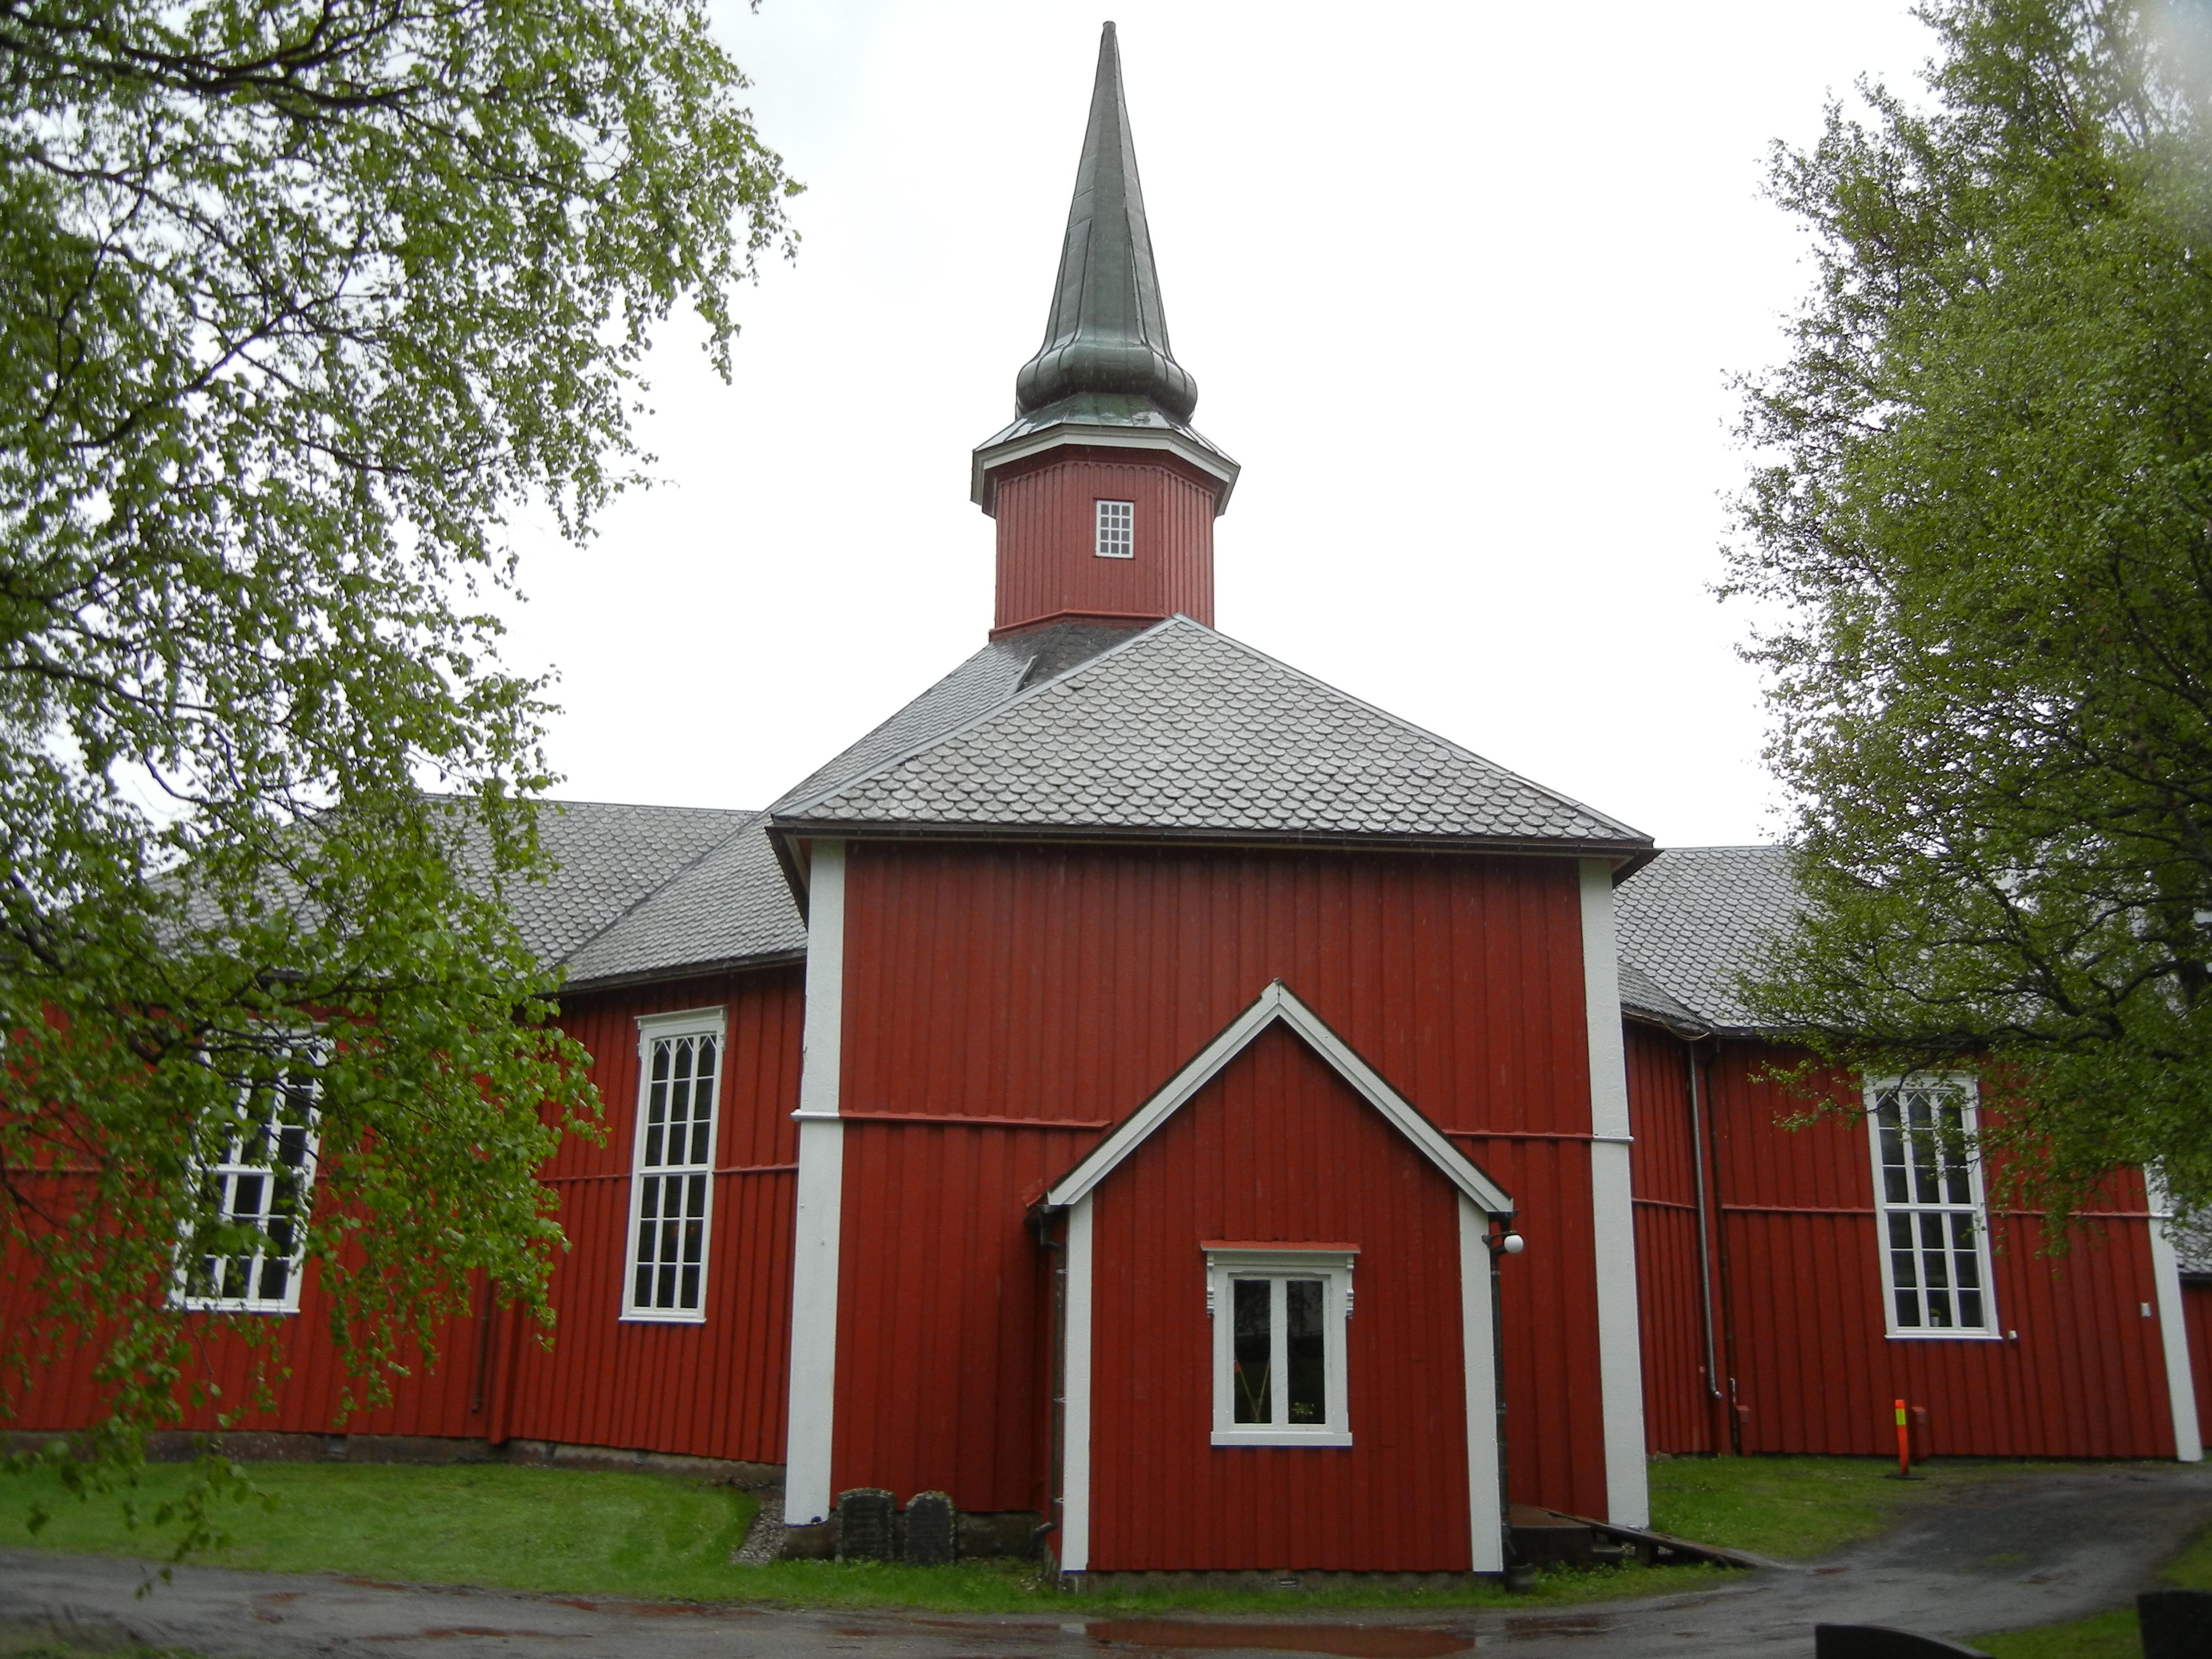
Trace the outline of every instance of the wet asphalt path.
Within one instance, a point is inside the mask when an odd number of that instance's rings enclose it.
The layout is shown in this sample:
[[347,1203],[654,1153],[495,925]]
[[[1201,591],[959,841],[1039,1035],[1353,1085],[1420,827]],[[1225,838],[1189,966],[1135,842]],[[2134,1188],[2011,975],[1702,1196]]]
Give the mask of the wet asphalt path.
[[130,1561],[0,1551],[0,1623],[45,1627],[83,1639],[191,1647],[222,1659],[295,1659],[324,1655],[379,1656],[379,1659],[820,1659],[831,1655],[881,1655],[886,1659],[1066,1659],[1070,1656],[1337,1654],[1379,1659],[1436,1659],[1457,1652],[1508,1652],[1530,1659],[1640,1659],[1656,1654],[1808,1656],[1815,1621],[1884,1623],[1950,1637],[2076,1618],[2122,1604],[2154,1582],[2157,1566],[2212,1520],[2212,1466],[2087,1466],[2060,1473],[1957,1485],[1893,1533],[1814,1566],[1730,1574],[1696,1595],[1522,1612],[1492,1609],[1409,1618],[1379,1613],[1303,1621],[1218,1620],[1167,1627],[1029,1616],[971,1618],[698,1607],[387,1584],[330,1576],[287,1576],[193,1566],[139,1596],[146,1571]]

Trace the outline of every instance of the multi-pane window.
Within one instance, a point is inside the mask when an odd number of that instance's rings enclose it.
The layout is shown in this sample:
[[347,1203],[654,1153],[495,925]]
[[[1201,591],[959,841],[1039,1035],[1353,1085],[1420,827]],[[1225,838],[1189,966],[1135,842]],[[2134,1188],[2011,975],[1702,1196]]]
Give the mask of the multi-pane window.
[[194,1166],[198,1214],[211,1224],[187,1236],[179,1247],[175,1304],[199,1310],[296,1312],[317,1146],[318,1048],[312,1038],[276,1049],[266,1074],[241,1085],[223,1123],[210,1125],[212,1146]]
[[641,1080],[634,1163],[631,1244],[625,1315],[635,1319],[698,1320],[702,1317],[711,1206],[723,1012],[716,1009],[641,1018]]
[[1096,556],[1109,558],[1133,558],[1133,501],[1099,500],[1096,503]]
[[1208,1304],[1213,1322],[1214,1417],[1212,1443],[1218,1445],[1350,1445],[1344,1325],[1352,1308],[1351,1274],[1357,1251],[1342,1245],[1305,1247],[1208,1245]]
[[1882,1082],[1867,1089],[1885,1289],[1891,1334],[1900,1336],[1993,1336],[1996,1332],[1979,1170],[1972,1155],[1976,1096],[1971,1078],[1936,1078]]

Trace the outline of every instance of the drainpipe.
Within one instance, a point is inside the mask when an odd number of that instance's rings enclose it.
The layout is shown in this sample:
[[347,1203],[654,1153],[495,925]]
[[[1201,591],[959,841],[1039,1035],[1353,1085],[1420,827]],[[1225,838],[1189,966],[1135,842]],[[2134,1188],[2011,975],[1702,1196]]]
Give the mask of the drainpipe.
[[1052,1332],[1049,1391],[1049,1449],[1048,1484],[1048,1516],[1031,1538],[1042,1555],[1048,1536],[1058,1528],[1064,1514],[1066,1303],[1066,1260],[1064,1237],[1054,1237],[1054,1214],[1040,1207],[1035,1221],[1039,1243],[1051,1259]]
[[1708,1397],[1713,1401],[1725,1403],[1726,1395],[1721,1387],[1717,1351],[1715,1316],[1711,1290],[1711,1254],[1705,1162],[1706,1157],[1696,1044],[1701,1036],[1689,1039],[1685,1048],[1691,1131],[1692,1142],[1702,1328]]
[[1493,1230],[1486,1238],[1490,1257],[1491,1328],[1492,1336],[1493,1384],[1502,1566],[1509,1576],[1516,1564],[1511,1520],[1508,1472],[1507,1409],[1500,1267],[1504,1255],[1519,1251],[1520,1243],[1511,1227],[1512,1214],[1492,1217]]
[[[1723,1290],[1718,1311],[1721,1338],[1728,1370],[1725,1400],[1729,1447],[1736,1455],[1742,1455],[1742,1416],[1738,1396],[1738,1348],[1735,1327],[1726,1291],[1730,1280],[1729,1236],[1726,1222],[1725,1194],[1723,1189],[1717,1146],[1717,1128],[1715,1125],[1711,1148],[1711,1206],[1716,1214],[1716,1275]],[[1718,1056],[1720,1038],[1714,1034],[1712,1055]],[[1710,1060],[1706,1068],[1706,1082],[1710,1085]],[[1710,1099],[1710,1086],[1705,1091]]]

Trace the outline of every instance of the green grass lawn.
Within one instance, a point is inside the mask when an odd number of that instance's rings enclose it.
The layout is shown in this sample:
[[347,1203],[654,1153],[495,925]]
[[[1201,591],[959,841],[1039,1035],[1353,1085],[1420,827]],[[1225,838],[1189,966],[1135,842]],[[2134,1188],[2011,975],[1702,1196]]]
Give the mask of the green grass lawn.
[[[1387,1586],[1318,1590],[1114,1590],[1071,1597],[1057,1591],[1030,1563],[981,1560],[937,1570],[866,1563],[785,1562],[740,1567],[729,1561],[752,1517],[756,1500],[738,1490],[665,1476],[498,1465],[416,1467],[333,1463],[253,1465],[251,1477],[274,1504],[225,1505],[216,1516],[230,1542],[198,1558],[228,1566],[282,1571],[330,1571],[413,1583],[462,1584],[605,1597],[1012,1612],[1273,1611],[1571,1603],[1702,1588],[1726,1581],[1724,1569],[1626,1566],[1542,1574],[1533,1593],[1513,1595],[1486,1583],[1417,1591]],[[1880,1459],[1778,1458],[1657,1460],[1651,1466],[1656,1527],[1680,1536],[1789,1559],[1818,1556],[1884,1529],[1904,1509],[1959,1484],[2035,1466],[1944,1462],[1925,1481],[1894,1482]],[[39,1473],[0,1478],[0,1543],[163,1560],[170,1546],[159,1530],[129,1528],[115,1497],[79,1502]],[[134,1496],[143,1513],[176,1494],[186,1477],[182,1466],[149,1466]],[[33,1502],[43,1502],[53,1517],[34,1538],[25,1526]]]
[[[2140,1659],[2142,1646],[2136,1615],[2132,1607],[2077,1622],[1977,1637],[1970,1643],[2000,1659]],[[2161,1577],[2166,1583],[2179,1588],[2212,1589],[2212,1533],[2206,1534],[2164,1569]]]
[[1920,1466],[1923,1478],[1909,1482],[1896,1480],[1894,1461],[1874,1458],[1764,1455],[1753,1457],[1657,1459],[1650,1465],[1654,1528],[1662,1533],[1785,1560],[1810,1560],[1882,1532],[1909,1506],[1929,1501],[1959,1485],[2057,1465],[1948,1459]]
[[[406,1583],[472,1585],[608,1597],[712,1601],[738,1600],[838,1607],[908,1607],[941,1611],[1036,1611],[1042,1605],[1076,1613],[1561,1604],[1703,1586],[1720,1575],[1716,1569],[1622,1567],[1545,1573],[1533,1593],[1515,1596],[1486,1583],[1429,1591],[1380,1587],[1310,1591],[1119,1590],[1077,1596],[1060,1594],[1031,1564],[986,1559],[938,1569],[872,1563],[789,1562],[738,1567],[728,1560],[750,1524],[756,1500],[736,1489],[659,1475],[494,1465],[422,1467],[276,1462],[251,1467],[252,1479],[275,1504],[225,1505],[216,1516],[231,1541],[196,1559],[228,1566],[278,1571],[326,1571]],[[0,1477],[0,1544],[164,1560],[169,1547],[160,1531],[129,1528],[116,1498],[76,1500],[45,1474]],[[184,1485],[182,1466],[148,1466],[133,1498],[148,1514]],[[26,1528],[33,1502],[42,1501],[53,1517],[35,1537]]]

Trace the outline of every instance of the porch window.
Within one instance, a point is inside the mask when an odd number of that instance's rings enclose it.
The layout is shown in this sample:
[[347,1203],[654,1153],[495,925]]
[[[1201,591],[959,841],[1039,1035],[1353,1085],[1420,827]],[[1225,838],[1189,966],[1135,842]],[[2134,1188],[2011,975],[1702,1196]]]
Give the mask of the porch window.
[[711,1215],[723,1010],[712,1008],[640,1018],[641,1074],[634,1154],[629,1256],[623,1318],[633,1320],[701,1322]]
[[1350,1443],[1345,1328],[1352,1307],[1352,1275],[1358,1247],[1344,1244],[1299,1245],[1206,1243],[1208,1307],[1212,1323],[1213,1419],[1212,1443],[1218,1446],[1346,1446]]
[[213,1156],[194,1164],[199,1214],[224,1231],[225,1237],[187,1231],[179,1247],[172,1304],[191,1310],[289,1314],[298,1311],[308,1206],[316,1161],[319,1046],[313,1037],[279,1042],[265,1074],[241,1085],[225,1121],[210,1126]]
[[1968,1149],[1976,1122],[1976,1088],[1972,1078],[1962,1076],[1884,1080],[1866,1089],[1877,1203],[1886,1310],[1892,1337],[1996,1337],[1981,1171]]

